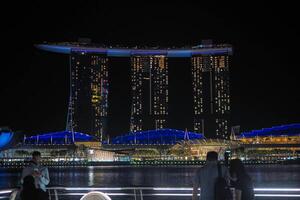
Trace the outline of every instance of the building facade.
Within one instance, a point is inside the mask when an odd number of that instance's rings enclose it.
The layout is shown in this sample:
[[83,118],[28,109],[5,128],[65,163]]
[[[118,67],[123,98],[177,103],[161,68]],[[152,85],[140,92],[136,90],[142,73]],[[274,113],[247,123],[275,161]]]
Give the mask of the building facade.
[[78,43],[67,43],[45,44],[36,45],[38,48],[48,51],[66,54],[70,54],[71,88],[71,93],[67,126],[67,130],[91,134],[96,136],[102,141],[103,137],[106,132],[108,104],[108,58],[113,57],[129,57],[131,61],[131,98],[129,126],[129,131],[132,132],[170,128],[173,128],[168,122],[169,87],[168,58],[187,58],[191,59],[191,70],[192,82],[187,86],[183,86],[188,90],[192,86],[193,104],[193,131],[199,133],[203,133],[206,138],[229,138],[230,132],[230,104],[229,81],[229,73],[230,57],[232,53],[232,46],[228,44],[213,44],[207,41],[197,46],[185,48],[167,48],[163,49],[153,48],[117,48],[98,46],[96,44]]
[[70,70],[71,74],[70,81],[70,99],[67,130],[71,131],[87,133],[97,137],[102,142],[107,126],[108,93],[108,59],[105,54],[95,53],[87,53],[83,51],[72,51],[70,58]]
[[168,67],[167,60],[166,56],[162,55],[149,56],[139,55],[135,55],[131,57],[131,71],[132,93],[131,118],[130,121],[130,131],[135,132],[145,130],[158,129],[162,129],[167,127],[168,106]]
[[207,138],[221,138],[228,139],[230,134],[230,104],[229,71],[229,54],[224,54],[222,55],[195,55],[191,57],[192,73],[193,96],[194,112],[194,131],[203,133]]

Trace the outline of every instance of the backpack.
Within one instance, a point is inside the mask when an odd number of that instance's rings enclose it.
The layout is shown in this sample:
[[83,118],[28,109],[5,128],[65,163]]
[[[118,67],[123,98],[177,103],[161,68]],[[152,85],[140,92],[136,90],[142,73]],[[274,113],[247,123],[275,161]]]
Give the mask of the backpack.
[[217,168],[218,166],[218,176],[215,183],[215,200],[232,200],[233,198],[233,196],[231,192],[230,188],[227,183],[227,182],[223,176],[222,178],[222,173],[221,166],[218,162]]

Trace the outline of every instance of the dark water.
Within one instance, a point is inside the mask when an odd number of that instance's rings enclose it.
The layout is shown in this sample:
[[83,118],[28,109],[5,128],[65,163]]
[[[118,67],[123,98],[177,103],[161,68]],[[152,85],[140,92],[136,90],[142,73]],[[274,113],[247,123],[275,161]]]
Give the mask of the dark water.
[[[129,186],[147,186],[168,187],[166,186],[175,187],[191,187],[194,173],[196,169],[196,166],[182,167],[116,167],[107,167],[63,168],[49,168],[51,183],[52,186],[87,186],[106,187]],[[260,165],[258,166],[247,166],[247,170],[253,179],[255,187],[300,187],[300,165]],[[21,172],[21,169],[0,169],[0,188],[5,188],[18,186]]]

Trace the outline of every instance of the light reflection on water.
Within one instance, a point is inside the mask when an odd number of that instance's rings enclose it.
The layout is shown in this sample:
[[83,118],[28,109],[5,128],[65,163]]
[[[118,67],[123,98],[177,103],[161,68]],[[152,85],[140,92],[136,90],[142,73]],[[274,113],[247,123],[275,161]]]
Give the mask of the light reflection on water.
[[[183,167],[182,166],[176,167],[132,167],[128,166],[124,167],[109,167],[96,167],[72,168],[68,167],[54,168],[49,169],[51,181],[51,185],[70,186],[88,186],[107,187],[130,186],[136,186],[179,187],[191,187],[194,173],[197,167],[193,166]],[[256,166],[247,166],[247,170],[252,178],[254,182],[255,187],[300,187],[300,174],[299,169],[300,165],[260,165]],[[19,181],[21,169],[0,169],[0,188],[14,187],[19,185]]]
[[92,167],[88,167],[88,171],[89,169],[88,174],[88,186],[93,186],[94,184],[94,173],[95,175],[94,170],[96,168]]
[[263,166],[248,166],[247,169],[252,178],[254,183],[256,187],[261,187],[265,186],[274,187],[282,186],[291,187],[299,187],[300,185],[300,165],[267,165]]

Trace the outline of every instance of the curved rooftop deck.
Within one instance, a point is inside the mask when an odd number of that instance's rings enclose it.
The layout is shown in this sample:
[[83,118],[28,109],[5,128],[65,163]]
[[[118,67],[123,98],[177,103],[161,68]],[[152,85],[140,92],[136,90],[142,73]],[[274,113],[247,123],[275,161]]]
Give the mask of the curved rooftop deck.
[[167,57],[191,57],[195,55],[218,55],[227,54],[231,55],[233,50],[231,45],[226,44],[218,45],[199,45],[194,47],[172,48],[159,48],[155,47],[139,48],[112,47],[112,46],[108,47],[95,45],[74,43],[56,43],[54,44],[40,44],[34,45],[39,49],[51,52],[59,53],[64,54],[69,54],[76,51],[84,53],[96,53],[105,54],[109,57],[127,57],[139,55],[143,56],[147,56],[163,55]]

